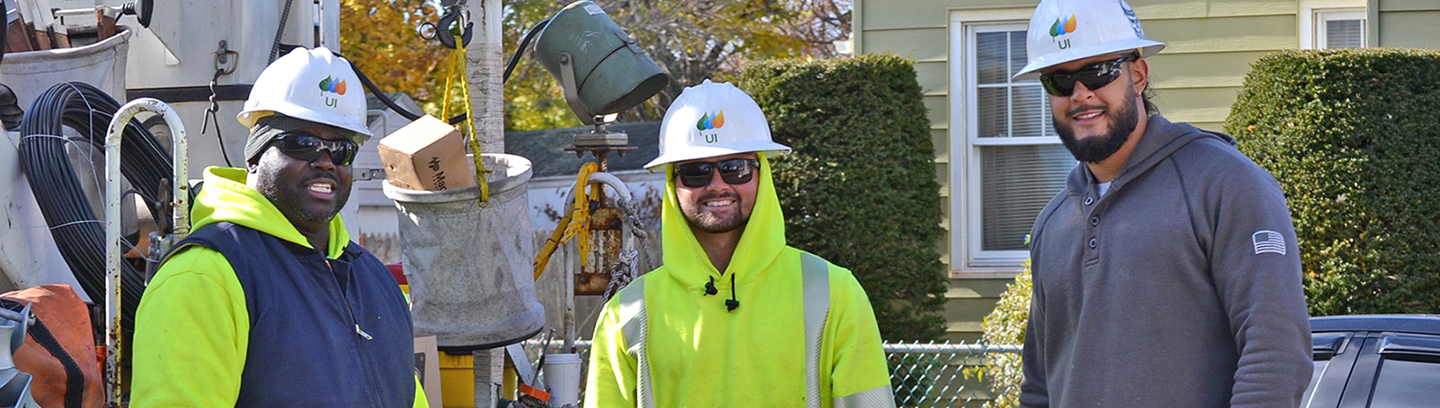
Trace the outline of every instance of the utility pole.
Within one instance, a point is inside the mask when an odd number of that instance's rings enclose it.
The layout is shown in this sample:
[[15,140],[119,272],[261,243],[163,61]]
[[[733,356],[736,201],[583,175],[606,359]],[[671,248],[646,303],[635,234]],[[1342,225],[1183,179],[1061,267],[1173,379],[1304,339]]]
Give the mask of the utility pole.
[[[466,73],[473,117],[471,121],[472,131],[480,141],[481,151],[473,154],[490,153],[504,153],[503,117],[503,60],[502,2],[498,0],[459,0],[467,2],[466,7],[476,26],[472,42],[466,48]],[[476,408],[492,408],[498,406],[503,378],[505,353],[503,348],[472,351],[475,398]],[[514,237],[528,242],[531,237]]]
[[504,118],[502,93],[503,89],[503,57],[502,2],[498,0],[469,0],[469,10],[476,26],[474,39],[466,50],[467,67],[466,71],[472,107],[476,116],[473,122],[475,132],[480,138],[482,151],[486,153],[504,153]]

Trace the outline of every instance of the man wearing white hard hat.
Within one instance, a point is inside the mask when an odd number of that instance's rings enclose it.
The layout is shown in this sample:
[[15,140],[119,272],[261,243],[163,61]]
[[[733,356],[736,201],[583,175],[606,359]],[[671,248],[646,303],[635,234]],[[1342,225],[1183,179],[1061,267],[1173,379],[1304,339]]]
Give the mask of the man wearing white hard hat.
[[227,407],[250,406],[329,407],[391,407],[427,405],[415,382],[411,316],[399,287],[383,263],[350,239],[337,213],[347,201],[352,183],[351,162],[370,133],[365,125],[365,98],[350,64],[325,48],[297,49],[273,62],[259,75],[238,119],[251,129],[245,148],[246,168],[206,168],[203,184],[191,212],[195,230],[168,254],[146,290],[137,313],[131,407]]
[[1024,343],[1020,405],[1030,407],[1297,407],[1312,371],[1310,329],[1303,290],[1299,249],[1284,197],[1274,177],[1237,151],[1230,136],[1168,121],[1149,102],[1146,93],[1150,79],[1146,58],[1160,51],[1165,44],[1146,39],[1133,10],[1122,0],[1042,0],[1031,19],[1027,37],[1028,64],[1017,73],[1016,80],[1039,78],[1050,101],[1056,133],[1080,163],[1067,177],[1065,188],[1040,212],[1030,236],[1034,296]]
[[766,117],[751,98],[733,85],[707,81],[683,91],[668,110],[661,126],[660,156],[645,167],[665,170],[667,181],[662,213],[663,266],[636,279],[607,303],[595,327],[584,407],[894,407],[889,376],[876,321],[866,295],[850,271],[786,244],[783,221],[768,158],[791,150],[772,141]]

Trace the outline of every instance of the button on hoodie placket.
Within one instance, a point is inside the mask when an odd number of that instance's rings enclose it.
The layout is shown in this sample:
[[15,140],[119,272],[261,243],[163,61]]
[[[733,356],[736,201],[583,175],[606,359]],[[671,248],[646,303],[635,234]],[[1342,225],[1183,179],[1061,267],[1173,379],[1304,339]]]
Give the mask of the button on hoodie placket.
[[1084,209],[1087,215],[1088,222],[1086,226],[1086,234],[1084,235],[1085,259],[1085,263],[1086,267],[1094,265],[1098,262],[1098,248],[1099,244],[1098,235],[1098,228],[1100,221],[1100,216],[1101,208],[1097,204],[1100,200],[1093,195],[1086,195],[1082,201],[1084,205]]

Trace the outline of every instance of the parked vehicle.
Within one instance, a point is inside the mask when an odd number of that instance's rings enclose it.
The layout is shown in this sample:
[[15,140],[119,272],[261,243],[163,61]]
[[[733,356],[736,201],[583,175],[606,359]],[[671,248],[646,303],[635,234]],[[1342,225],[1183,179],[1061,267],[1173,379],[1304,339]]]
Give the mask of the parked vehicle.
[[1361,315],[1352,316],[1315,317],[1311,319],[1313,338],[1314,370],[1310,384],[1303,397],[1301,407],[1311,408],[1410,407],[1440,407],[1440,315]]

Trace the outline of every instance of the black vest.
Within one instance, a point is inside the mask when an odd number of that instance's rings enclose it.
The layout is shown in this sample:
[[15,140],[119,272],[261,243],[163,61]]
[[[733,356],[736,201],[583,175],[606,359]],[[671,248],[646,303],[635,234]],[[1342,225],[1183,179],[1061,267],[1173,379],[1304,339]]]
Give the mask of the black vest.
[[383,264],[365,249],[350,241],[340,259],[327,259],[322,253],[234,223],[223,222],[200,227],[175,247],[176,253],[193,244],[219,251],[232,266],[244,291],[250,320],[250,336],[237,407],[412,407],[415,390],[412,323],[402,292]]

